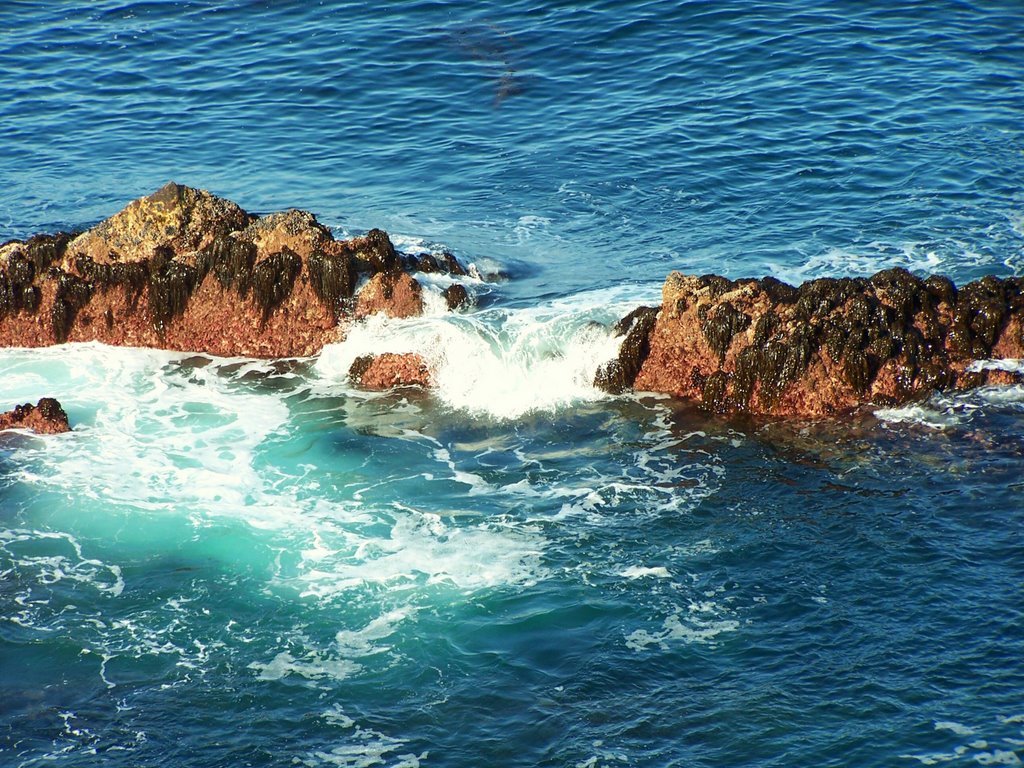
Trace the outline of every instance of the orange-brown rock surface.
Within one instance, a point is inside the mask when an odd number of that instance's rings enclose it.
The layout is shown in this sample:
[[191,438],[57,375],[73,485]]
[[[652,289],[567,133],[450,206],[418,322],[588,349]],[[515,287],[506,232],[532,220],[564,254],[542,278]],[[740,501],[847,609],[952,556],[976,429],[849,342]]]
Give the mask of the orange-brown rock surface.
[[372,314],[381,313],[393,318],[407,318],[421,315],[423,311],[422,288],[416,280],[406,273],[382,272],[374,275],[359,293],[355,314],[358,319]]
[[34,407],[31,403],[15,406],[12,410],[0,414],[0,431],[10,429],[20,428],[30,430],[40,434],[58,434],[71,431],[67,415],[58,401],[52,398],[41,398]]
[[795,288],[773,279],[732,281],[713,275],[698,277],[672,273],[664,284],[662,304],[647,334],[627,341],[618,360],[600,370],[596,383],[611,391],[629,383],[628,376],[615,378],[613,366],[637,371],[631,382],[636,390],[668,393],[693,402],[712,412],[816,417],[849,411],[863,404],[898,404],[921,398],[938,389],[967,388],[1013,377],[1005,372],[971,371],[970,363],[984,358],[1024,358],[1024,278],[985,278],[957,289],[947,278],[935,276],[922,280],[901,269],[880,272],[869,279],[819,279]]
[[[0,245],[0,345],[36,347],[69,341],[99,341],[111,344],[206,352],[226,356],[285,357],[314,355],[327,343],[342,339],[358,299],[364,314],[379,310],[402,317],[423,312],[419,284],[404,271],[415,261],[396,252],[386,233],[373,229],[365,236],[339,242],[311,213],[293,210],[256,217],[228,200],[171,182],[80,235],[41,235]],[[358,274],[370,275],[367,298],[353,296]],[[442,268],[452,271],[453,258]]]
[[364,388],[374,390],[384,390],[400,386],[411,386],[430,387],[431,381],[429,369],[423,357],[416,353],[384,353],[377,355],[368,355],[357,358],[350,367],[349,376],[352,382]]

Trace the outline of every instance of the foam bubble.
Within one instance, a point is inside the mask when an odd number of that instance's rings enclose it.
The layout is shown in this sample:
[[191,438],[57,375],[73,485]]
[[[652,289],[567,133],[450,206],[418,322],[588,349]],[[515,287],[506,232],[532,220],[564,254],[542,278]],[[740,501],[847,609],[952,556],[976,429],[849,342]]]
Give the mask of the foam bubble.
[[937,430],[943,430],[958,426],[963,423],[963,416],[950,409],[940,410],[925,404],[914,404],[892,408],[884,408],[874,411],[874,415],[883,422],[898,424],[902,423],[918,425]]
[[653,567],[631,566],[620,572],[620,575],[628,579],[633,580],[647,577],[664,578],[670,578],[671,575],[666,567],[662,566]]
[[644,629],[637,629],[626,637],[626,646],[632,650],[640,652],[653,645],[665,650],[674,642],[705,644],[712,644],[721,634],[733,632],[739,629],[740,623],[734,619],[721,617],[724,608],[712,601],[690,602],[686,610],[677,609],[663,620],[661,631],[650,632]]
[[407,753],[392,755],[405,747],[409,741],[392,737],[378,731],[360,726],[350,717],[346,715],[340,706],[336,705],[320,716],[326,724],[338,727],[347,732],[346,742],[329,750],[317,750],[308,754],[303,758],[296,758],[293,762],[312,768],[322,765],[338,766],[342,768],[366,768],[370,766],[383,765],[393,759],[398,761],[391,764],[391,768],[419,768],[422,761],[427,759],[429,752],[424,751],[419,754]]
[[606,396],[592,385],[598,366],[616,356],[621,339],[614,338],[605,326],[627,310],[608,299],[625,295],[621,290],[598,292],[554,301],[540,307],[517,309],[492,309],[464,315],[447,314],[400,320],[376,316],[352,327],[345,342],[325,347],[315,367],[322,377],[343,382],[353,361],[359,356],[387,352],[418,352],[430,367],[435,396],[453,408],[499,419],[514,419],[532,412],[553,410],[576,403],[600,399]]

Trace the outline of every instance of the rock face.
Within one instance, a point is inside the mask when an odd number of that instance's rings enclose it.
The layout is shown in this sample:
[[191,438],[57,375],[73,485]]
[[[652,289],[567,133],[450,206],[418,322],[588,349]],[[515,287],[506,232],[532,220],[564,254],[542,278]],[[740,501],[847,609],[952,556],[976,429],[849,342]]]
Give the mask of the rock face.
[[392,272],[376,273],[359,293],[355,314],[358,319],[372,314],[381,313],[393,318],[407,318],[421,315],[423,311],[422,289],[420,284],[407,274]]
[[35,406],[29,403],[17,406],[10,411],[0,414],[0,431],[17,428],[27,429],[40,434],[58,434],[71,431],[67,415],[58,401],[52,398],[41,398]]
[[595,386],[613,394],[618,394],[629,388],[633,383],[650,351],[650,336],[656,322],[658,309],[650,307],[639,307],[617,323],[614,329],[615,336],[624,336],[617,358],[601,366],[595,375]]
[[426,388],[431,385],[430,372],[423,357],[415,353],[383,353],[379,355],[368,355],[357,358],[350,367],[349,376],[352,382],[364,388],[374,390],[384,390],[400,386],[417,386]]
[[371,230],[366,236],[340,242],[308,212],[292,210],[260,217],[249,214],[230,201],[172,182],[84,233],[44,235],[0,245],[0,345],[33,347],[65,342],[98,340],[109,344],[198,351],[227,356],[288,357],[313,355],[329,342],[340,340],[353,316],[357,275],[370,274],[370,295],[359,300],[365,314],[380,310],[404,317],[423,312],[419,284],[403,271],[408,266],[382,230]]
[[[795,288],[773,279],[731,281],[715,275],[696,277],[673,272],[664,284],[662,306],[644,339],[650,315],[630,317],[638,335],[627,340],[629,362],[615,361],[595,383],[613,391],[630,383],[637,390],[668,393],[694,402],[712,412],[814,417],[846,412],[866,403],[897,404],[922,398],[937,389],[970,388],[1008,374],[970,371],[972,360],[1024,357],[1024,278],[998,279],[990,276],[957,289],[948,279],[935,276],[922,280],[901,269],[880,272],[870,279],[819,279]],[[637,373],[629,380],[636,358],[643,357]]]

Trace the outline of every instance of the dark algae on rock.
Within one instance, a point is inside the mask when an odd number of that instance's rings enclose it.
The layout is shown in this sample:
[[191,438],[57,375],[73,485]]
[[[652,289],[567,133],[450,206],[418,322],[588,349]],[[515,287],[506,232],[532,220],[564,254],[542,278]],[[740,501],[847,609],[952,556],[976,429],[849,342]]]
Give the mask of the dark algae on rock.
[[[466,275],[467,271],[450,253],[400,254],[385,231],[373,228],[365,236],[339,241],[311,213],[295,209],[255,217],[228,200],[172,182],[83,233],[41,235],[0,245],[0,343],[9,346],[40,346],[68,341],[87,341],[259,357],[297,357],[317,354],[325,344],[342,340],[350,324],[375,313],[405,319],[424,313],[424,288],[412,274]],[[676,395],[712,412],[814,417],[846,412],[864,404],[898,404],[921,398],[938,389],[963,388],[1013,378],[1009,371],[976,370],[974,360],[1024,357],[1024,278],[984,278],[958,288],[941,275],[922,279],[902,269],[888,269],[868,278],[822,278],[794,287],[772,278],[731,280],[718,275],[686,276],[674,271],[664,283],[661,308],[641,307],[623,318],[613,332],[622,338],[618,355],[597,369],[594,385],[616,394],[631,388]],[[416,349],[403,355],[378,357],[354,378],[377,388],[390,382],[426,384],[429,378]],[[442,292],[449,311],[469,306],[471,296],[457,281]]]
[[599,367],[595,377],[595,386],[612,394],[619,394],[631,386],[648,354],[650,335],[654,327],[658,312],[656,308],[648,307],[640,307],[619,321],[613,329],[615,335],[623,337],[617,357]]
[[969,365],[975,360],[1024,357],[1024,279],[987,277],[957,289],[947,278],[935,276],[923,280],[902,269],[889,269],[868,278],[821,278],[794,288],[774,279],[730,281],[717,276],[688,277],[674,272],[664,286],[662,307],[648,337],[649,351],[632,383],[636,389],[670,393],[696,402],[711,412],[819,416],[847,411],[865,403],[898,404],[924,397],[937,389],[972,387],[1010,374],[972,370]]
[[[375,228],[365,236],[339,242],[311,213],[294,209],[256,217],[228,200],[171,182],[150,196],[134,200],[120,212],[83,233],[44,235],[0,245],[0,343],[9,346],[42,346],[55,343],[97,340],[107,343],[259,357],[286,357],[316,354],[326,343],[341,340],[356,311],[355,293],[357,272],[368,276],[373,297],[362,303],[363,315],[381,311],[406,317],[423,312],[420,285],[408,273],[416,268],[415,258],[397,252],[386,232]],[[431,270],[464,275],[466,270],[449,254],[430,258]],[[459,294],[453,293],[448,303],[458,305]]]

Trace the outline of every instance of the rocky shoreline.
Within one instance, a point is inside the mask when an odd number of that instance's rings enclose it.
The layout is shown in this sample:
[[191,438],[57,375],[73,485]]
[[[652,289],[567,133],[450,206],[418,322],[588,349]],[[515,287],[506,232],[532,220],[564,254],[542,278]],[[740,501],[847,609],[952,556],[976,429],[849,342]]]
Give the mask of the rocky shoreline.
[[[83,233],[42,235],[0,245],[0,345],[31,347],[78,341],[266,358],[315,356],[326,344],[343,340],[351,324],[376,312],[399,318],[422,315],[425,301],[416,273],[443,273],[458,279],[468,272],[451,254],[402,255],[381,229],[349,240],[338,240],[308,212],[293,210],[256,217],[224,198],[172,182]],[[673,271],[664,284],[661,307],[638,307],[613,329],[622,340],[618,358],[599,368],[594,384],[612,394],[633,390],[671,394],[713,413],[816,417],[848,412],[866,404],[895,405],[921,399],[935,391],[1014,381],[1014,373],[972,368],[975,360],[1024,358],[1024,278],[985,278],[957,288],[945,277],[919,278],[895,268],[868,278],[820,279],[794,287],[770,278],[732,281],[716,275],[688,276]],[[431,376],[420,350],[358,359],[349,377],[360,386],[383,389],[398,385],[430,386]],[[442,296],[450,311],[464,307],[470,299],[464,287],[456,282]]]

